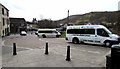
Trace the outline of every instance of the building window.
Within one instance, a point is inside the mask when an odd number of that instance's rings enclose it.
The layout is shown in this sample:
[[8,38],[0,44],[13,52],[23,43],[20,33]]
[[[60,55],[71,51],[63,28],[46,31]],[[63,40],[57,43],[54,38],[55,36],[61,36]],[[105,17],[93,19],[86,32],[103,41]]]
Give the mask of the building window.
[[3,17],[3,27],[5,25],[5,21]]
[[10,24],[9,19],[7,19],[7,24]]
[[4,16],[4,8],[2,8],[2,13]]
[[7,16],[9,16],[9,12],[7,10]]
[[2,32],[4,36],[4,29]]
[[7,28],[5,28],[5,35],[7,35]]

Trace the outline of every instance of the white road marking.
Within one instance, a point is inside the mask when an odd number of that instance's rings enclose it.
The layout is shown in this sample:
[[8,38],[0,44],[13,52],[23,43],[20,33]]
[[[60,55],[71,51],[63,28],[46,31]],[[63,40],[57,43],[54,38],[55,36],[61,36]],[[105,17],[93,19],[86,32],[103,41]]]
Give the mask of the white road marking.
[[[27,49],[30,50],[34,50],[31,48],[23,47],[17,46],[17,48]],[[12,46],[11,45],[11,47],[12,47]]]
[[[32,50],[34,49],[31,48],[23,47],[17,46],[17,48],[27,49]],[[5,46],[4,42],[6,41],[4,39],[2,42],[2,46]],[[12,47],[14,46],[10,46],[8,47]]]
[[94,51],[86,51],[90,53],[100,54],[100,52]]
[[41,41],[46,42],[46,41],[41,39],[41,38],[38,39]]
[[[30,50],[34,50],[35,49],[24,47],[16,46],[17,48],[26,49]],[[12,46],[8,46],[7,44],[7,47],[14,47]],[[5,44],[5,46],[6,46],[6,45]]]
[[41,38],[38,39],[41,40]]

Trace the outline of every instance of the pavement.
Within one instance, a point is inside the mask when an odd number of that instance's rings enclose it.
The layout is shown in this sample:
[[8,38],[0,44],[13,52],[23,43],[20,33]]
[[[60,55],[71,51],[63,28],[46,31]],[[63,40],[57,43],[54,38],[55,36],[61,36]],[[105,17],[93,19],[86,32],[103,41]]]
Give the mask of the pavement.
[[88,57],[93,58],[92,60],[91,58],[91,62],[87,62],[90,61],[89,59],[84,58],[84,55],[86,54],[82,54],[82,52],[79,54],[77,54],[77,50],[73,49],[71,49],[71,61],[67,61],[65,60],[66,58],[66,50],[64,46],[64,48],[60,46],[57,46],[57,48],[55,47],[50,48],[49,50],[49,54],[47,55],[44,54],[45,50],[43,49],[33,49],[29,50],[25,49],[27,50],[18,51],[17,53],[18,54],[14,56],[13,57],[12,52],[6,54],[2,56],[2,67],[104,67],[105,61],[104,59],[98,58],[98,60],[94,60],[95,57],[92,57],[92,55],[88,55]]

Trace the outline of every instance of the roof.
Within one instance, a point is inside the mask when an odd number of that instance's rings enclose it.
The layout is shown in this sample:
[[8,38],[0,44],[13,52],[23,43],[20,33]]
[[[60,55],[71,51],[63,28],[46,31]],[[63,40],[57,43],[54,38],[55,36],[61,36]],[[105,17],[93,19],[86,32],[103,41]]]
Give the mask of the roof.
[[100,28],[107,28],[102,25],[75,25],[73,26],[68,26],[67,29],[87,29]]
[[24,18],[8,18],[10,19],[10,23],[21,23],[26,22]]
[[9,11],[5,6],[0,3],[1,6],[5,8],[5,9]]

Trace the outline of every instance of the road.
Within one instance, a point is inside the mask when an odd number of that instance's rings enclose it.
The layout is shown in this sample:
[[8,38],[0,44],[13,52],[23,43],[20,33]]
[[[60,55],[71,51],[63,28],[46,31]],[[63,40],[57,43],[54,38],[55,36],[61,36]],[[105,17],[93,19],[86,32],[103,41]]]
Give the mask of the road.
[[106,55],[110,52],[110,48],[101,46],[99,45],[83,44],[74,44],[70,42],[65,40],[65,38],[39,38],[35,35],[33,34],[29,34],[26,36],[21,36],[17,34],[15,35],[13,35],[6,37],[3,38],[5,48],[6,47],[11,47],[13,43],[17,43],[17,47],[20,48],[25,49],[23,50],[32,49],[44,49],[47,41],[49,45],[49,51],[56,52],[54,53],[66,56],[67,55],[63,55],[66,53],[66,49],[68,45],[71,46],[71,55],[72,59],[81,59],[88,62],[96,64],[94,63],[98,64],[97,63],[103,66],[105,66],[106,59]]

